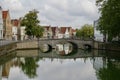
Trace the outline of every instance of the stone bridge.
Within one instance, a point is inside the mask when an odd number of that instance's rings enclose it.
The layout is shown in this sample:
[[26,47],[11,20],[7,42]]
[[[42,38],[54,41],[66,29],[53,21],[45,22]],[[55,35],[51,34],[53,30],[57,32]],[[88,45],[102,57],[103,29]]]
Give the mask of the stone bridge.
[[94,45],[92,40],[87,40],[73,39],[40,39],[39,41],[37,40],[32,40],[24,41],[17,43],[17,49],[22,49],[33,48],[37,48],[43,45],[44,44],[46,44],[52,47],[53,48],[57,47],[56,46],[56,44],[65,43],[67,42],[72,43],[75,48],[79,48],[84,49],[86,45],[91,46],[89,47],[94,48]]
[[42,40],[43,39],[39,40],[39,45],[47,44],[53,48],[57,47],[56,46],[56,44],[64,43],[68,42],[73,44],[73,46],[77,46],[75,47],[83,49],[86,47],[84,46],[88,46],[92,48],[93,48],[93,41],[92,40],[88,40],[74,39],[44,39]]

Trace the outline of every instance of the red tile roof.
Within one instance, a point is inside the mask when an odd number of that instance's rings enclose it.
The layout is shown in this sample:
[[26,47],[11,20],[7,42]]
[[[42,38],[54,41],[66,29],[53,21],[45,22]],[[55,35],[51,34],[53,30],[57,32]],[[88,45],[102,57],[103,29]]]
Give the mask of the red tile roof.
[[14,26],[18,26],[19,24],[19,20],[15,19],[11,20],[12,25]]
[[7,18],[8,11],[2,11],[2,18],[5,19]]
[[66,31],[67,28],[69,32],[71,28],[72,27],[61,27],[60,30],[60,32],[64,34]]

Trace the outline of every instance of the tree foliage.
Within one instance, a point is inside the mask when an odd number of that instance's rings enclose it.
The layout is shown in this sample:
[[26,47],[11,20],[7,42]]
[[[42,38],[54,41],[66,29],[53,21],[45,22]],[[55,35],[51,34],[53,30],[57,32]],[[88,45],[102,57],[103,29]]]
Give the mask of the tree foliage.
[[37,15],[38,11],[36,10],[31,10],[33,11],[29,11],[29,13],[28,13],[22,18],[21,25],[27,27],[25,29],[26,33],[28,36],[32,36],[41,37],[43,32],[43,30],[41,26],[39,25],[40,21],[38,20],[38,16]]
[[96,3],[99,8],[99,13],[100,11],[101,15],[99,19],[98,26],[98,28],[103,34],[107,34],[109,39],[111,39],[115,37],[120,37],[120,24],[119,26],[120,20],[120,0],[96,0]]
[[77,29],[76,36],[82,38],[92,38],[94,33],[94,29],[93,29],[92,25],[86,24],[84,25],[83,25],[81,29]]
[[37,58],[34,58],[36,59],[29,57],[31,58],[25,58],[25,63],[21,62],[21,67],[24,73],[30,78],[35,78],[37,75],[36,70],[37,72],[37,68],[40,66],[37,64]]

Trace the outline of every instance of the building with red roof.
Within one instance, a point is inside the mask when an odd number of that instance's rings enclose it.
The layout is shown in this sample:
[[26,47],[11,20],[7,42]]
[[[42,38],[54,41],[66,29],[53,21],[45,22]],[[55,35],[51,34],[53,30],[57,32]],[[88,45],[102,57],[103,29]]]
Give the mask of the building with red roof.
[[0,5],[0,39],[3,39],[3,24],[2,13],[2,9]]
[[9,40],[13,39],[12,38],[12,31],[11,20],[9,12],[9,10],[5,11],[2,11],[2,15],[3,23],[3,28],[4,30],[3,35],[4,39]]
[[20,24],[20,20],[16,19],[12,19],[11,21],[12,27],[12,39],[14,40],[18,40],[20,33],[19,35]]

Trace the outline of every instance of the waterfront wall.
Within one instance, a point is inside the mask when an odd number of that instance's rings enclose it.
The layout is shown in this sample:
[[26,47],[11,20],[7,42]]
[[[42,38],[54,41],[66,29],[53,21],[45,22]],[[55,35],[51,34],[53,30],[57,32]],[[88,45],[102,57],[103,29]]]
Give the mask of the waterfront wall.
[[34,47],[34,49],[38,48],[38,42],[34,40],[35,41],[25,41],[19,42],[15,45],[17,45],[17,49],[33,49]]
[[94,41],[94,49],[105,50],[111,50],[116,51],[120,51],[120,44],[109,43],[99,42]]
[[4,45],[0,46],[0,56],[6,54],[8,53],[6,52],[12,52],[10,51],[16,50],[17,46],[16,47],[16,43],[11,43]]

